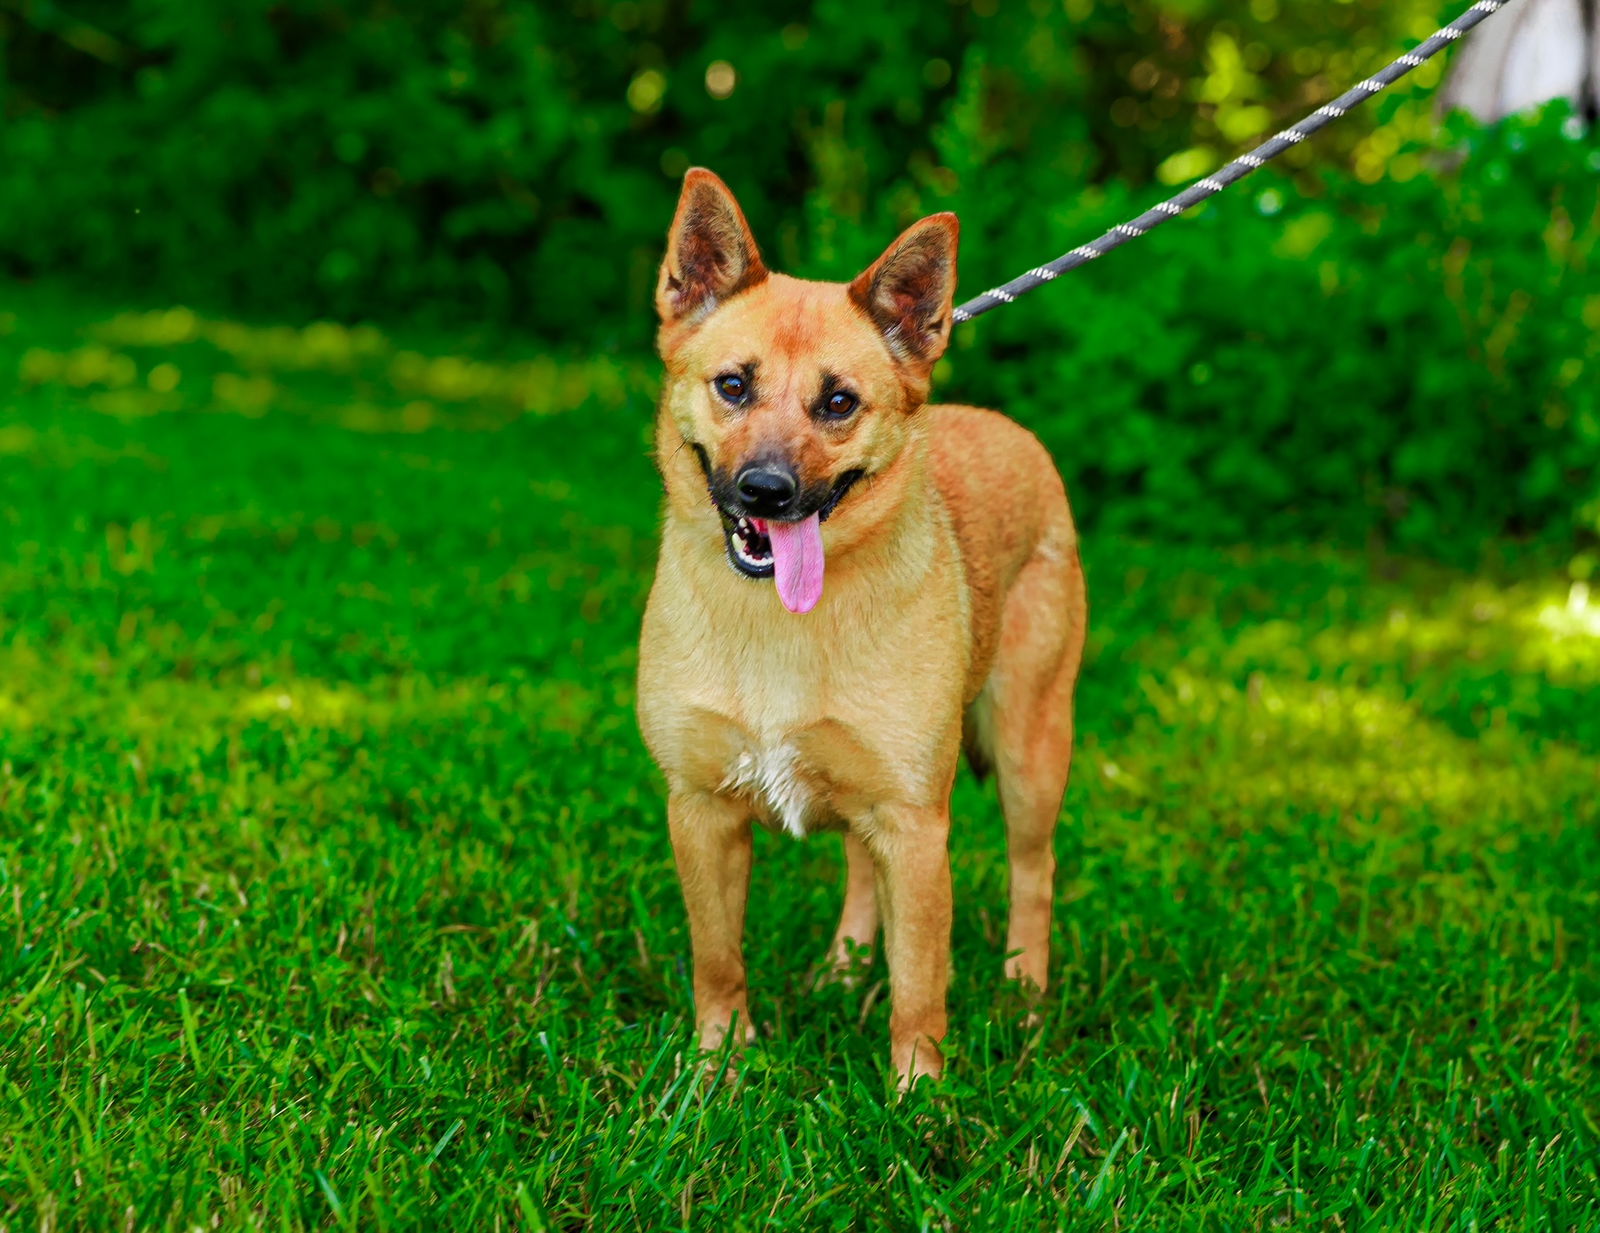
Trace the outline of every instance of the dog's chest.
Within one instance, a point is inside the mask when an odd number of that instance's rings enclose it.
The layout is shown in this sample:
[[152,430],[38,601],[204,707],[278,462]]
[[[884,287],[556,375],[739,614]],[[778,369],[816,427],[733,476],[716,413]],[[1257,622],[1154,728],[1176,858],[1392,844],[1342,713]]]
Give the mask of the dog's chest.
[[[641,651],[640,715],[646,741],[669,777],[687,789],[736,796],[763,825],[799,837],[854,824],[885,801],[924,797],[942,773],[935,736],[958,714],[961,648],[921,612],[867,610],[838,591],[805,618],[770,612],[772,595],[732,590],[720,608],[681,615],[653,599]],[[935,633],[907,640],[890,632],[908,625]]]
[[739,740],[723,768],[722,790],[742,795],[751,803],[762,822],[799,838],[835,824],[833,801],[835,785],[850,780],[851,766],[840,763],[837,753],[816,739],[817,727],[838,725],[851,700],[835,689],[833,667],[813,646],[775,647],[770,642],[755,654],[741,656],[723,680],[724,698],[736,708]]
[[801,765],[799,752],[792,743],[780,741],[740,751],[729,768],[721,789],[748,796],[761,812],[784,830],[797,837],[805,836],[817,810],[817,795]]

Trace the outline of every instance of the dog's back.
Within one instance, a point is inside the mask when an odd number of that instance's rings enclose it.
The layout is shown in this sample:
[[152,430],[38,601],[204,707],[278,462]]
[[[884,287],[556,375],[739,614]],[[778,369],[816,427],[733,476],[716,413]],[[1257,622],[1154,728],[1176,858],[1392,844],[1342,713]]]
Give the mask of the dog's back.
[[991,671],[1003,626],[1006,601],[1025,567],[1036,562],[1039,579],[1030,590],[1046,589],[1045,578],[1053,579],[1061,592],[1048,600],[1053,614],[1035,613],[1036,623],[1061,621],[1064,640],[1082,642],[1085,604],[1076,533],[1064,487],[1051,457],[1032,432],[1000,413],[968,406],[935,404],[922,410],[930,437],[930,461],[935,483],[949,511],[959,541],[972,609],[973,666],[968,678],[967,699],[971,703]]

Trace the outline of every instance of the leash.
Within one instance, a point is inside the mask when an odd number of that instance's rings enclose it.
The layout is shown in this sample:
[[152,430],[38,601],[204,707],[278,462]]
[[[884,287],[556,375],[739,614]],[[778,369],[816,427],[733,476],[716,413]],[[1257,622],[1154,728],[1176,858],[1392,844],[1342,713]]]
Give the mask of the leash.
[[1129,222],[1118,225],[1104,235],[975,298],[954,309],[953,321],[959,324],[1007,303],[1109,252],[1203,202],[1242,179],[1412,71],[1512,0],[1476,0],[1470,8],[1413,50],[1276,136]]

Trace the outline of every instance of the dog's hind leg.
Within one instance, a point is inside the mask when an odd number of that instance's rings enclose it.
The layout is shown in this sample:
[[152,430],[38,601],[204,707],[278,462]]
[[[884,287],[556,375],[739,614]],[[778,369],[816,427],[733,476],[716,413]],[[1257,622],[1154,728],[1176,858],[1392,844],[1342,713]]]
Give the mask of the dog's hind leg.
[[989,708],[976,726],[993,740],[988,755],[995,768],[1007,832],[1010,890],[1006,975],[1043,991],[1047,987],[1055,863],[1053,839],[1068,778],[1073,742],[1073,694],[1082,654],[1086,616],[1082,573],[1074,546],[1038,553],[1021,572],[1006,599],[1000,647],[980,704]]
[[876,871],[870,851],[854,833],[844,834],[844,846],[847,866],[845,898],[840,920],[829,950],[827,974],[851,986],[858,977],[859,971],[869,960],[879,927],[879,911],[875,887]]

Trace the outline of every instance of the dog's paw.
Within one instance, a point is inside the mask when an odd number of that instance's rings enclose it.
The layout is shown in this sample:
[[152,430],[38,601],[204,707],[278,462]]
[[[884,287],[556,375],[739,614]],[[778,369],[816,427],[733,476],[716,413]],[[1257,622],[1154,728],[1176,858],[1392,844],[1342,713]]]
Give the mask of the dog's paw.
[[758,1034],[754,1024],[740,1012],[725,1020],[703,1021],[696,1030],[696,1042],[699,1052],[703,1055],[719,1054],[728,1051],[730,1047],[735,1054],[756,1041]]
[[732,1024],[718,1023],[703,1024],[696,1032],[693,1062],[699,1069],[701,1081],[709,1085],[720,1083],[729,1086],[737,1085],[740,1079],[747,1048],[757,1041],[757,1032],[753,1024],[736,1018]]
[[838,987],[852,993],[863,987],[871,975],[874,953],[870,946],[862,946],[847,942],[843,947],[836,946],[815,969],[812,981],[812,989],[817,990],[833,987]]
[[730,1089],[738,1087],[742,1080],[744,1071],[744,1051],[728,1051],[716,1054],[701,1052],[698,1056],[698,1074],[696,1082],[707,1089],[714,1089],[720,1086]]
[[899,1093],[907,1093],[920,1084],[927,1082],[937,1083],[942,1079],[944,1071],[944,1058],[938,1046],[925,1037],[913,1043],[895,1044],[892,1048],[892,1062],[897,1078],[896,1085]]

